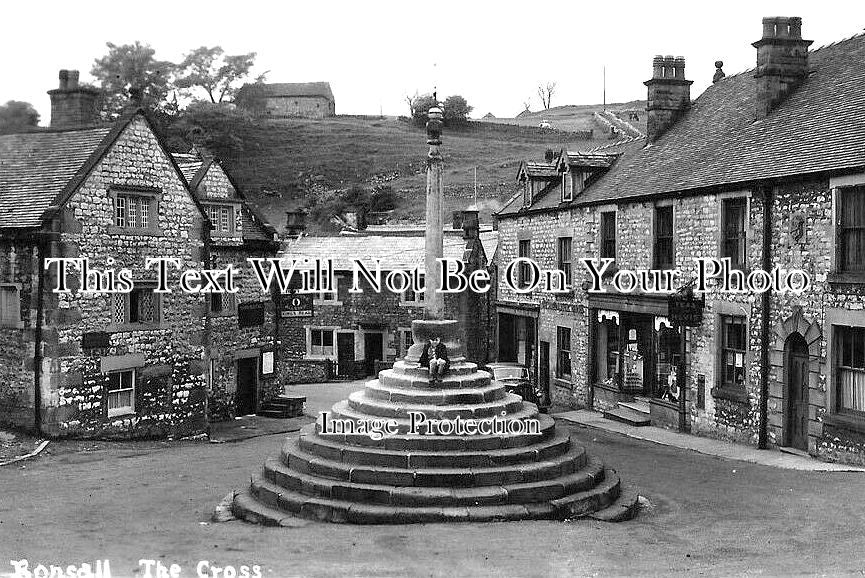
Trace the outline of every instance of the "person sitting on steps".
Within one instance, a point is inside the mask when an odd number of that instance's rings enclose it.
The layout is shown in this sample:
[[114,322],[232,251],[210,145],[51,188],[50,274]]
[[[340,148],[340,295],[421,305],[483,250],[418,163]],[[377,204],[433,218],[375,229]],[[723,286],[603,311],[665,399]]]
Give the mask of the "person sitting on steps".
[[419,361],[421,366],[429,368],[430,382],[432,383],[437,381],[441,382],[444,375],[449,367],[449,359],[447,353],[447,348],[439,337],[434,337],[425,345]]

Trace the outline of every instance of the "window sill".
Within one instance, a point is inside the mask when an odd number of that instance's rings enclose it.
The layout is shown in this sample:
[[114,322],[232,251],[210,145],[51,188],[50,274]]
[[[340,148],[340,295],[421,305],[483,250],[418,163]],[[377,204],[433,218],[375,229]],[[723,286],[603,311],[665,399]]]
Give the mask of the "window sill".
[[313,300],[313,306],[343,306],[343,301],[326,300]]
[[860,272],[832,272],[827,275],[827,281],[831,284],[865,284],[865,271]]
[[722,387],[715,387],[710,391],[713,397],[742,404],[750,404],[750,400],[748,394],[742,389],[734,389]]
[[123,408],[125,409],[111,410],[108,412],[107,417],[110,419],[128,417],[132,417],[136,415],[134,409],[128,408]]
[[865,416],[862,417],[850,414],[836,413],[831,414],[826,414],[823,420],[825,424],[850,431],[865,434]]
[[162,230],[157,228],[132,228],[118,227],[113,225],[108,227],[108,233],[111,234],[138,236],[163,236]]
[[118,333],[142,331],[151,331],[163,329],[163,326],[159,323],[131,323],[127,324],[118,324],[110,325],[105,328],[105,331],[109,333]]
[[573,389],[573,385],[570,380],[570,376],[556,376],[553,380],[553,384],[558,387],[570,390]]
[[19,321],[17,322],[4,322],[0,323],[0,329],[24,329],[24,321]]

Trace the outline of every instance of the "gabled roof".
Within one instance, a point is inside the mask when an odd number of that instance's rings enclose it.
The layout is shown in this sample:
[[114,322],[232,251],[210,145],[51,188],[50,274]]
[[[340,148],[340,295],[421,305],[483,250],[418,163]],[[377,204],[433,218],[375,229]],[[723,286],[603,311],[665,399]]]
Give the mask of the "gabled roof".
[[517,180],[521,180],[525,177],[536,178],[555,178],[560,176],[557,170],[555,163],[551,163],[540,161],[523,161],[518,170]]
[[758,180],[793,177],[806,174],[858,170],[865,166],[865,36],[860,35],[813,51],[809,55],[810,76],[764,119],[755,121],[756,87],[753,71],[726,77],[708,88],[692,105],[689,111],[654,143],[625,156],[605,175],[576,199],[578,204],[609,202],[629,198],[689,192],[711,187],[734,187]]
[[[111,125],[60,130],[45,130],[0,136],[0,228],[39,228],[47,216],[47,211],[64,205],[131,122],[139,116],[143,119],[166,154],[170,163],[185,188],[188,184],[181,170],[167,149],[146,113],[140,108],[125,113]],[[192,196],[205,221],[209,222],[198,200]]]
[[20,228],[39,227],[42,223],[40,216],[66,188],[86,162],[99,148],[111,131],[110,126],[77,130],[50,130],[18,134],[0,135],[0,228]]
[[617,158],[618,154],[612,153],[593,152],[567,151],[563,150],[560,154],[556,166],[558,171],[564,171],[569,167],[598,168],[609,168]]
[[187,153],[171,153],[172,157],[189,182],[189,189],[198,200],[208,202],[207,198],[202,199],[198,193],[198,188],[212,166],[216,164],[231,184],[242,203],[241,210],[243,237],[244,241],[273,241],[276,231],[258,212],[254,207],[250,205],[230,173],[219,161],[210,155],[204,156],[194,149]]
[[321,96],[333,100],[334,96],[330,86],[329,82],[306,82],[304,83],[267,83],[260,86],[261,94],[265,97],[304,97]]

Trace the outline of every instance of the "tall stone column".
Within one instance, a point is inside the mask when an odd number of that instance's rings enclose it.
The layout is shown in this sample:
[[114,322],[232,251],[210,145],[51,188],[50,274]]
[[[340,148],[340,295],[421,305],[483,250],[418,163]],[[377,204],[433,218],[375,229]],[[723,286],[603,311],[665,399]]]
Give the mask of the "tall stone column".
[[443,229],[442,212],[443,182],[442,178],[443,166],[443,158],[440,151],[443,112],[437,106],[433,106],[428,113],[427,131],[429,148],[427,166],[426,208],[425,259],[425,290],[424,300],[427,319],[440,320],[444,315],[444,306],[443,295],[436,291],[442,284],[437,260],[443,257]]

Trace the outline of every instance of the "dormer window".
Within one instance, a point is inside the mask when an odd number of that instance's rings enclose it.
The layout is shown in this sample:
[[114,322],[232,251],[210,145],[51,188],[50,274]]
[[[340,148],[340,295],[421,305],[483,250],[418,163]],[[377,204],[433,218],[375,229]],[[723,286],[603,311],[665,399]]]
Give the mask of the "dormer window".
[[574,196],[582,192],[585,188],[585,183],[588,175],[584,172],[571,169],[563,174],[563,182],[562,201],[564,202],[573,200]]
[[213,205],[209,204],[205,206],[207,214],[213,226],[213,232],[221,234],[233,234],[235,229],[234,222],[234,207],[230,205]]

